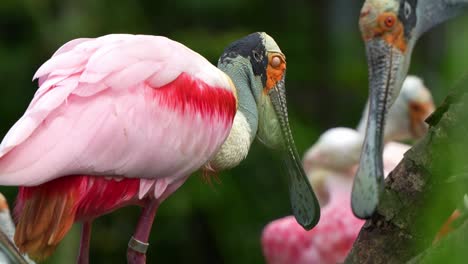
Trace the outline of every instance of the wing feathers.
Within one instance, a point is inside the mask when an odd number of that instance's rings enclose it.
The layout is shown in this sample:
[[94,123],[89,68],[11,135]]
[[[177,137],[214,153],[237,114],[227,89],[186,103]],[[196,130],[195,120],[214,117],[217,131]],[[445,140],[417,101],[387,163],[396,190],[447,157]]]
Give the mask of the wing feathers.
[[0,145],[0,158],[16,146],[24,142],[44,120],[48,114],[62,104],[77,85],[70,84],[60,88],[54,89],[48,92],[46,96],[39,97],[38,101],[32,102],[33,106],[29,108],[22,118],[16,122],[14,126],[10,129]]
[[34,76],[33,80],[51,73],[58,71],[70,70],[80,66],[87,60],[87,54],[82,52],[78,52],[74,51],[75,52],[70,52],[62,53],[58,55],[53,57],[42,65],[37,71]]
[[120,90],[130,87],[132,87],[139,83],[143,82],[153,75],[156,71],[160,70],[162,66],[156,62],[148,61],[142,61],[132,64],[120,71],[115,72],[110,76],[103,81],[109,87]]
[[76,47],[78,45],[84,42],[86,42],[91,40],[93,39],[87,38],[78,38],[80,39],[75,39],[68,42],[61,46],[53,55],[54,56],[70,51]]
[[236,100],[229,79],[220,71],[199,55],[178,43],[163,37],[122,35],[110,35],[95,39],[80,39],[63,45],[50,60],[40,67],[35,76],[41,78],[41,85],[23,117],[13,126],[0,145],[0,184],[17,185],[33,185],[66,175],[77,174],[152,178],[171,177],[180,178],[197,169],[209,159],[223,143],[229,132],[236,110]]

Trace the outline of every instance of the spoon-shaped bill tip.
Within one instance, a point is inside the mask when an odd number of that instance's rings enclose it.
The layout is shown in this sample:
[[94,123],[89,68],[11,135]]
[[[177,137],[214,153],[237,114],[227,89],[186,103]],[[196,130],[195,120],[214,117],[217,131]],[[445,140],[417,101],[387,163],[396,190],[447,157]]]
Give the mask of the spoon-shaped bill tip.
[[288,153],[283,153],[283,161],[288,174],[289,174],[289,184],[290,200],[293,213],[297,221],[304,229],[309,230],[313,228],[318,222],[320,218],[320,206],[302,166],[299,157],[295,148],[293,149],[289,149]]

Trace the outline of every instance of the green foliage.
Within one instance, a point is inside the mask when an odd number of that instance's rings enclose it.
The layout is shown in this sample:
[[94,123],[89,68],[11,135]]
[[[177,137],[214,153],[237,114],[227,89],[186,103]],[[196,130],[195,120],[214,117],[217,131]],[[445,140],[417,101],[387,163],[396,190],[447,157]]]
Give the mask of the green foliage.
[[[61,45],[72,38],[97,36],[112,33],[125,33],[165,35],[181,42],[205,56],[214,64],[227,43],[251,32],[264,31],[274,37],[287,57],[288,67],[287,85],[291,124],[299,151],[303,153],[325,129],[336,126],[356,126],[367,96],[367,68],[364,52],[357,25],[357,20],[361,3],[341,0],[330,1],[226,0],[139,1],[51,0],[1,0],[0,5],[0,70],[2,81],[0,92],[0,137],[4,135],[25,110],[37,87],[31,80],[35,70]],[[261,263],[260,235],[265,224],[272,220],[290,214],[287,182],[275,157],[259,144],[254,144],[247,160],[238,167],[220,175],[222,184],[206,185],[195,175],[161,206],[154,225],[148,259],[165,263]],[[420,45],[413,62],[413,72],[426,78],[428,86],[436,92],[436,100],[440,101],[448,91],[447,86],[467,70],[468,52],[465,48],[468,37],[466,33],[460,34],[467,23],[466,16],[440,30],[447,38],[426,38]],[[110,215],[98,219],[93,228],[91,251],[92,263],[124,263],[127,243],[138,216],[138,208],[125,208]],[[79,229],[74,228],[48,263],[69,263],[75,259]],[[12,206],[17,188],[1,187]],[[426,47],[442,44],[443,50],[435,51]]]

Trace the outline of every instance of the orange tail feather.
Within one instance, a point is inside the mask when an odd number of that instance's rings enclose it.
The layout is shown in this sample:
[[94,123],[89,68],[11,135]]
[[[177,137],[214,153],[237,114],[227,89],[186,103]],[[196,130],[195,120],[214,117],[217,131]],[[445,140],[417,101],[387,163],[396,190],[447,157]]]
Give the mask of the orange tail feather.
[[21,187],[17,203],[15,210],[17,222],[17,226],[14,240],[19,249],[23,253],[28,253],[30,257],[39,260],[43,260],[52,254],[59,243],[64,237],[70,229],[75,220],[77,208],[77,203],[79,199],[79,189],[77,185],[70,185],[66,186],[64,191],[63,185],[58,188],[57,184],[46,183],[35,187]]
[[59,243],[64,237],[75,221],[94,218],[98,216],[112,211],[122,206],[141,203],[137,198],[140,183],[140,179],[107,180],[102,177],[78,176],[74,175],[60,178],[34,187],[21,187],[15,208],[17,227],[15,235],[15,242],[21,252],[28,253],[30,257],[39,260],[46,258],[52,254]]

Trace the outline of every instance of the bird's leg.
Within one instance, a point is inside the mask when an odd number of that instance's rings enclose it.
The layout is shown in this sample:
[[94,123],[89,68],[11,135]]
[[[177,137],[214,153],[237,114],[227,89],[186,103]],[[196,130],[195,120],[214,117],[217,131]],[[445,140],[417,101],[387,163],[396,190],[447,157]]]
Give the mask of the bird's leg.
[[84,220],[82,224],[81,237],[80,244],[79,253],[77,261],[78,264],[88,264],[89,262],[89,251],[91,234],[92,222],[92,220]]
[[142,264],[146,263],[146,256],[145,254],[148,247],[149,246],[148,241],[151,229],[159,203],[156,199],[148,199],[145,203],[134,234],[130,240],[128,245],[127,256],[127,262],[130,264]]

